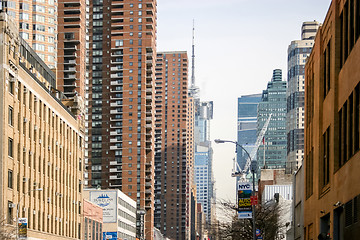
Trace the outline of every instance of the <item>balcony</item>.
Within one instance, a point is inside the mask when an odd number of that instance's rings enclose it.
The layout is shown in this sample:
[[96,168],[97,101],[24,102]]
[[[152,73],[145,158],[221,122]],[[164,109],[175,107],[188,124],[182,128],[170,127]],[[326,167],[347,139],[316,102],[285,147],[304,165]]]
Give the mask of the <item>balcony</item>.
[[123,84],[122,80],[117,80],[116,81],[112,81],[111,80],[110,85],[114,86],[117,85],[123,85]]
[[64,62],[64,66],[65,65],[73,66],[76,65],[76,60],[65,60]]
[[65,69],[64,68],[64,72],[67,73],[75,73],[76,72],[76,68],[74,67],[70,68],[72,67]]

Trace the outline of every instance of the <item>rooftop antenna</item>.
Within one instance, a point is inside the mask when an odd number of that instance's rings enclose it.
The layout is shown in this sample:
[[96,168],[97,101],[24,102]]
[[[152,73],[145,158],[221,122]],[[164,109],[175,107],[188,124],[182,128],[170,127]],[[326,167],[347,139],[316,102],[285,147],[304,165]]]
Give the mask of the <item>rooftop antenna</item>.
[[194,20],[193,18],[193,22],[192,37],[192,71],[191,82],[191,86],[195,86],[195,52],[194,54],[195,50],[194,34],[195,32]]

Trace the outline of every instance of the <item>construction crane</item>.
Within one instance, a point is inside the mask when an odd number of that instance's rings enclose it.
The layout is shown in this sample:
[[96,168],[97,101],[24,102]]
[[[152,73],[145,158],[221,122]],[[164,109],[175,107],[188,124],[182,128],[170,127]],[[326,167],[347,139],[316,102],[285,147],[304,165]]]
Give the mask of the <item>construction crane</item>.
[[[257,150],[262,142],[263,139],[266,132],[271,119],[272,114],[270,114],[268,118],[264,124],[258,136],[253,149],[252,150],[251,154],[248,153],[246,149],[245,149],[240,145],[243,150],[245,151],[248,156],[248,157],[243,170],[240,167],[238,163],[235,159],[234,157],[233,162],[232,178],[233,177],[240,177],[240,181],[245,181],[246,179],[246,175],[248,172],[251,162],[251,161],[255,156],[257,152]],[[239,145],[236,141],[236,145],[239,146]]]

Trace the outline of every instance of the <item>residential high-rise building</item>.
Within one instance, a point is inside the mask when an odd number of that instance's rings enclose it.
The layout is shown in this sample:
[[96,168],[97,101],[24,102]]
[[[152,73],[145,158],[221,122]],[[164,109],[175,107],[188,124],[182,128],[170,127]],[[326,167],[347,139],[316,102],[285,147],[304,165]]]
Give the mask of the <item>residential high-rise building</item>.
[[27,237],[33,239],[45,239],[49,238],[64,239],[82,239],[83,231],[82,201],[83,199],[84,127],[82,120],[72,114],[61,102],[61,92],[54,91],[56,82],[55,75],[52,71],[19,35],[16,24],[6,13],[0,12],[0,36],[2,40],[0,44],[0,90],[1,114],[0,141],[2,148],[0,152],[0,217],[6,217],[7,223],[15,226],[17,217],[27,219]]
[[357,239],[360,234],[359,207],[360,193],[359,177],[360,161],[360,72],[359,64],[360,58],[360,20],[359,13],[360,1],[348,0],[346,1],[332,1],[323,24],[318,30],[313,48],[305,67],[305,144],[303,168],[305,181],[304,210],[304,226],[303,230],[305,239]]
[[86,0],[59,0],[58,4],[57,33],[58,40],[57,51],[57,88],[62,91],[71,103],[71,110],[76,114],[84,114],[84,110],[86,70],[86,46],[87,42],[86,35],[88,26],[86,20],[88,8]]
[[267,85],[267,89],[263,91],[261,101],[258,106],[258,114],[257,118],[258,120],[257,131],[260,132],[271,113],[271,119],[264,137],[264,141],[265,145],[259,147],[257,153],[257,160],[260,167],[273,168],[285,168],[286,160],[286,149],[287,145],[286,136],[286,81],[282,81],[282,71],[279,69],[274,69],[271,81]]
[[175,51],[173,52],[162,52],[157,54],[156,65],[155,100],[155,202],[155,227],[159,229],[164,235],[172,239],[190,239],[188,222],[190,210],[188,163],[187,152],[187,139],[188,133],[187,124],[188,118],[187,114],[188,106],[188,61],[187,52]]
[[89,34],[90,38],[89,75],[88,93],[86,101],[89,111],[87,117],[87,154],[86,159],[88,166],[88,187],[114,188],[119,189],[136,201],[139,213],[145,212],[145,227],[141,226],[142,215],[138,213],[137,220],[138,237],[145,235],[147,239],[153,239],[154,219],[154,111],[156,39],[156,0],[130,1],[115,0],[111,1],[93,0],[90,4],[90,25]]
[[[254,147],[257,137],[257,117],[258,105],[261,100],[262,94],[253,94],[251,95],[245,95],[238,98],[238,108],[237,131],[237,143],[244,147],[249,154],[253,151]],[[244,150],[237,146],[237,161],[241,170],[244,170],[248,156],[244,151]]]
[[316,20],[312,22],[303,22],[302,29],[301,40],[296,40],[292,41],[288,48],[288,56],[287,91],[287,109],[286,120],[287,146],[287,170],[292,171],[296,170],[301,165],[303,157],[304,143],[304,100],[305,78],[305,66],[306,60],[310,53],[311,52],[314,40],[317,30],[320,25]]
[[57,64],[57,30],[58,24],[57,20],[58,12],[57,13],[58,2],[54,0],[39,0],[35,1],[27,0],[22,1],[18,0],[8,1],[10,0],[1,1],[3,9],[15,20],[19,27],[20,36],[30,45],[41,59],[52,69],[56,68]]

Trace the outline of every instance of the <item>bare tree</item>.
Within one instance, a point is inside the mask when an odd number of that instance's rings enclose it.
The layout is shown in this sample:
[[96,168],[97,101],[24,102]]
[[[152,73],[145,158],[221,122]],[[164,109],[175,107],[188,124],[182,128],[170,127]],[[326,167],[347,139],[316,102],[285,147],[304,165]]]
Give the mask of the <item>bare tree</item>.
[[[237,212],[237,206],[229,201],[223,201],[219,203],[222,214],[228,215],[228,220],[220,221],[216,226],[211,226],[218,229],[218,233],[219,239],[240,240],[253,238],[252,219],[238,219]],[[279,205],[274,201],[263,204],[256,205],[256,228],[259,229],[264,240],[276,240],[281,239],[281,231],[284,227],[279,223],[280,209]]]
[[0,218],[0,240],[11,240],[15,239],[16,234],[15,233],[16,231],[14,226],[12,225],[6,224],[6,222],[5,220]]

